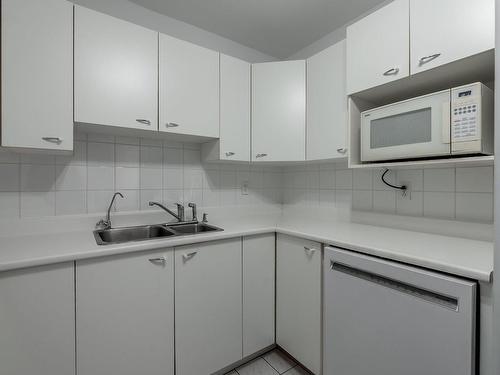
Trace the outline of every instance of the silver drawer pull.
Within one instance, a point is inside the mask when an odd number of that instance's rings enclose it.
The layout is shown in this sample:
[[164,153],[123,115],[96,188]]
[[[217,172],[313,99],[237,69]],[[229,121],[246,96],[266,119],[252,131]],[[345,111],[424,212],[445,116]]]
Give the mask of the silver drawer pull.
[[341,154],[346,154],[347,152],[347,148],[340,148],[336,150],[338,151],[337,152]]
[[392,68],[383,73],[384,76],[390,76],[397,75],[399,73],[400,69],[396,67],[397,68]]
[[227,152],[225,153],[226,157],[234,156],[236,154],[233,152]]
[[187,261],[194,257],[197,253],[198,252],[190,252],[192,253],[183,254],[183,256],[182,256],[184,261]]
[[43,140],[47,142],[53,143],[60,144],[62,143],[63,139],[58,137],[42,137],[42,141]]
[[420,58],[419,62],[420,66],[432,61],[437,58],[441,56],[441,53],[437,53],[432,55],[431,55]]
[[316,249],[305,246],[304,245],[304,249],[308,255],[312,255],[317,251]]
[[165,264],[167,260],[167,259],[164,255],[163,257],[153,258],[149,259],[149,262],[156,264],[157,263]]
[[179,127],[179,124],[175,123],[168,123],[165,125],[168,129],[169,128]]
[[136,119],[137,122],[145,125],[149,125],[147,126],[151,125],[151,121],[146,119]]
[[260,158],[268,156],[268,154],[266,153],[259,153],[261,154],[257,154],[256,157],[256,158]]

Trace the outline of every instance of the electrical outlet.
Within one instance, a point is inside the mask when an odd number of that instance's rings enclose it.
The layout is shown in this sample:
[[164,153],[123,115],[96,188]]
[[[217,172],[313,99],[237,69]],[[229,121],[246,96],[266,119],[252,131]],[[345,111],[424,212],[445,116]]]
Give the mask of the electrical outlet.
[[241,195],[249,195],[248,188],[248,181],[243,181],[241,187]]

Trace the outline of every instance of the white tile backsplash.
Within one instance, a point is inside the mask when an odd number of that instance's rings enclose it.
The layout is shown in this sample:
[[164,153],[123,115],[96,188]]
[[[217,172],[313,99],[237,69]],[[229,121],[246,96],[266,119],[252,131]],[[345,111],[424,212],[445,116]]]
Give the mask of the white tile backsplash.
[[[177,202],[194,202],[201,206],[249,205],[279,203],[307,206],[349,207],[355,210],[480,222],[493,222],[493,167],[417,169],[390,171],[385,177],[392,184],[406,184],[411,188],[406,198],[380,181],[382,170],[349,170],[346,163],[321,163],[281,167],[267,167],[244,164],[203,164],[199,144],[184,143],[75,132],[75,154],[68,156],[56,156],[18,154],[0,149],[0,216],[12,217],[65,215],[105,212],[113,193],[119,189],[126,197],[115,204],[117,210],[149,210],[148,201],[158,201],[171,206]],[[247,194],[243,194],[242,185],[247,183]]]

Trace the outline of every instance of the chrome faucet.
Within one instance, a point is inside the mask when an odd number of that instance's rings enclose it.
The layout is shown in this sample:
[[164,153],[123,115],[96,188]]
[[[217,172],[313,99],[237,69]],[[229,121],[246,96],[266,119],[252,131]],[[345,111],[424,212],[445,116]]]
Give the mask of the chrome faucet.
[[113,196],[109,206],[107,210],[107,214],[105,219],[101,219],[96,225],[97,230],[98,229],[110,229],[112,226],[110,215],[111,210],[113,206],[115,200],[117,196],[120,196],[123,200],[124,196],[119,192],[116,192]]
[[157,206],[165,211],[171,215],[175,218],[180,222],[184,222],[185,220],[184,210],[184,206],[178,203],[176,203],[177,209],[177,214],[175,213],[171,210],[160,203],[156,202],[150,201],[148,206]]
[[194,203],[190,203],[189,202],[188,207],[192,208],[192,221],[198,221],[197,216],[197,205]]

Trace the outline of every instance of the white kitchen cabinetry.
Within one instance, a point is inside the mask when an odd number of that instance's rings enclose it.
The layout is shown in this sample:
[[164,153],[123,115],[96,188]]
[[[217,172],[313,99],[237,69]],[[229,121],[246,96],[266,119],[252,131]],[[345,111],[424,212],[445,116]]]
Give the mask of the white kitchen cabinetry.
[[4,272],[0,273],[0,373],[8,375],[68,375],[75,374],[74,277],[74,263],[68,263]]
[[204,159],[211,160],[242,161],[250,162],[250,118],[251,64],[247,62],[222,54],[220,56],[220,139],[203,145],[203,149]]
[[495,43],[495,0],[489,0],[410,0],[410,19],[411,73],[414,74],[492,49]]
[[75,65],[74,69],[75,91],[74,97],[75,123],[95,124],[137,129],[157,130],[158,84],[158,33],[125,21],[75,5]]
[[319,375],[321,371],[321,270],[322,265],[321,258],[321,245],[318,243],[284,235],[278,234],[277,243],[276,308],[276,342],[280,346],[315,374]]
[[245,357],[253,354],[274,344],[275,340],[275,233],[243,238],[243,356]]
[[159,131],[170,133],[219,138],[219,53],[160,33],[160,60],[159,64],[160,76],[159,86],[160,98],[160,112]]
[[345,40],[336,44],[313,56],[307,60],[307,143],[306,148],[307,160],[315,160],[341,158],[347,157],[347,99],[345,83]]
[[73,4],[63,0],[2,0],[1,5],[1,97],[2,101],[1,116],[1,146],[23,149],[32,149],[62,151],[73,151]]
[[347,69],[347,94],[355,93],[396,80],[409,76],[409,0],[396,0],[355,23],[347,27],[346,65]]
[[146,253],[138,253],[115,256],[106,258],[78,261],[76,268],[76,285],[77,373],[81,375],[107,374],[112,375],[134,375],[142,373],[153,375],[174,375],[174,262],[173,251],[168,249]]
[[305,161],[305,153],[306,87],[306,76],[305,61],[295,61],[275,62],[254,64],[252,78],[252,161],[261,162],[290,161]]
[[204,375],[213,373],[229,365],[242,359],[242,291],[241,238],[175,248],[175,302],[176,324],[176,375]]

